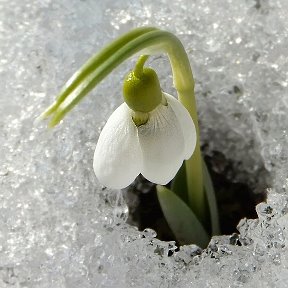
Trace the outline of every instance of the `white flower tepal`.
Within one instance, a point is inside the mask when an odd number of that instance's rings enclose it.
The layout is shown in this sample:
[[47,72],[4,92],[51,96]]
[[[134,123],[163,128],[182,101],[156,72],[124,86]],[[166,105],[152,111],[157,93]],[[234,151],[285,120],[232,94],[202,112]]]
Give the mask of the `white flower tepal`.
[[168,94],[163,93],[163,97],[167,100],[167,105],[160,104],[153,110],[149,113],[149,117],[147,122],[141,126],[137,127],[132,119],[133,111],[124,103],[115,110],[108,120],[101,133],[95,150],[93,166],[96,175],[101,184],[111,188],[120,189],[128,186],[141,173],[146,179],[157,184],[166,184],[173,179],[184,161],[192,156],[196,143],[196,132],[194,124],[186,108],[177,100]]

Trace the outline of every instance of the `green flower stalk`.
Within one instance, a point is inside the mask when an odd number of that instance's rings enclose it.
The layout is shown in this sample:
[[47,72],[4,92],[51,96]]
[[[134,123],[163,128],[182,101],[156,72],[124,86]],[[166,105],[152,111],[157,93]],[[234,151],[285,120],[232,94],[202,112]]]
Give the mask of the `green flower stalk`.
[[[108,186],[115,188],[123,188],[130,184],[140,172],[148,179],[157,184],[165,184],[174,179],[171,190],[162,186],[157,186],[157,194],[164,214],[173,232],[181,244],[195,243],[203,247],[208,244],[209,239],[208,235],[219,233],[219,227],[216,203],[213,188],[207,171],[203,164],[200,148],[198,120],[194,92],[194,80],[188,58],[184,48],[179,39],[170,32],[148,27],[136,29],[117,39],[85,63],[83,67],[78,70],[66,84],[53,104],[41,116],[45,118],[52,117],[48,126],[52,127],[58,124],[70,110],[116,67],[136,53],[142,53],[133,71],[128,74],[123,85],[124,103],[112,114],[100,135],[94,157],[94,170],[98,179]],[[173,82],[178,94],[178,100],[162,91],[156,72],[150,68],[144,67],[145,62],[151,54],[166,53],[169,58],[173,74]],[[179,168],[185,158],[185,167]]]

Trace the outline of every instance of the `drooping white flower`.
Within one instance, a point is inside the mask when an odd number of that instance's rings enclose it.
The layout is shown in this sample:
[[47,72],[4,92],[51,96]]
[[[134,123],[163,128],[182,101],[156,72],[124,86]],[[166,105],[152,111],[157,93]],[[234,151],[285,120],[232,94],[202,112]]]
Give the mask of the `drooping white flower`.
[[95,150],[93,166],[96,175],[99,181],[104,185],[111,188],[120,189],[128,186],[140,173],[148,180],[155,183],[164,185],[173,179],[181,166],[184,160],[189,159],[193,153],[196,143],[196,132],[194,124],[186,108],[177,100],[168,94],[162,93],[168,103],[165,105],[159,104],[153,111],[149,112],[149,118],[146,123],[138,127],[134,123],[132,118],[133,112],[125,102],[115,110],[108,120],[101,133]]

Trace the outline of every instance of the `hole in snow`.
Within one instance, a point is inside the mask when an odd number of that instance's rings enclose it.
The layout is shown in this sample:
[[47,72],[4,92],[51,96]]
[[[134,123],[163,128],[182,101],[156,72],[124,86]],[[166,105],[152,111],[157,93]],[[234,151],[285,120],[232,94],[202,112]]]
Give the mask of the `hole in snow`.
[[[214,151],[213,153],[204,157],[213,182],[216,195],[219,212],[221,231],[223,235],[238,233],[236,226],[242,218],[255,219],[258,217],[254,206],[266,199],[266,194],[264,189],[260,192],[254,193],[257,189],[257,180],[254,185],[234,181],[236,173],[235,169],[232,161],[226,159],[222,153]],[[136,226],[142,231],[149,227],[157,232],[157,238],[164,241],[177,241],[174,236],[167,222],[164,217],[159,204],[154,183],[147,181],[141,174],[129,187],[124,190],[124,197],[129,209],[129,214],[127,222],[131,225]]]

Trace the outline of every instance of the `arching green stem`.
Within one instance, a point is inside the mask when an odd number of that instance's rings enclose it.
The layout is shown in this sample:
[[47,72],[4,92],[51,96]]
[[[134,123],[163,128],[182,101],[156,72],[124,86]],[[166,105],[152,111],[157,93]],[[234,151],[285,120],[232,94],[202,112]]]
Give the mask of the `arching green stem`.
[[[202,162],[200,150],[198,121],[194,91],[194,80],[188,58],[184,48],[179,39],[169,32],[155,29],[157,30],[147,31],[135,37],[128,39],[126,43],[122,41],[122,46],[118,44],[112,49],[113,53],[107,53],[99,58],[97,55],[92,58],[68,82],[55,103],[44,113],[44,116],[52,115],[52,119],[49,126],[54,126],[88,93],[116,67],[131,56],[141,51],[144,54],[151,54],[157,52],[162,52],[167,53],[171,64],[173,75],[173,81],[178,94],[179,99],[189,112],[195,124],[198,136],[195,151],[192,157],[186,161],[186,167],[189,202],[190,206],[201,222],[205,222],[206,209],[205,198],[203,187]],[[84,78],[83,74],[86,69],[85,76]]]
[[136,64],[134,69],[134,73],[137,78],[141,78],[141,77],[143,73],[143,68],[146,61],[148,60],[149,56],[150,55],[141,55]]

